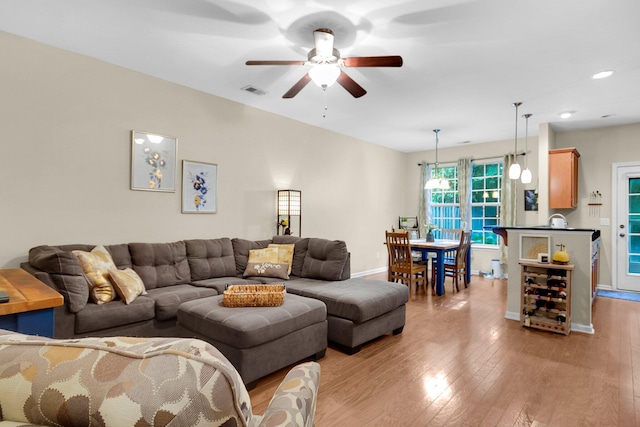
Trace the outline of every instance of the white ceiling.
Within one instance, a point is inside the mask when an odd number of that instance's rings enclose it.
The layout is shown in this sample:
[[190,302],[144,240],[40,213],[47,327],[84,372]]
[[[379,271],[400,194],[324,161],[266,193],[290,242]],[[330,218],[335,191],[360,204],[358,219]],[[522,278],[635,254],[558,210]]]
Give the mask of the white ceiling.
[[[284,0],[0,0],[0,30],[72,51],[287,117],[401,151],[410,152],[435,148],[433,128],[441,128],[440,147],[514,138],[515,101],[521,101],[520,114],[531,113],[528,135],[537,135],[539,123],[550,122],[556,131],[562,131],[640,122],[640,0],[501,0],[473,1],[451,0],[337,0],[315,1]],[[306,67],[244,66],[248,59],[304,60],[313,43],[312,30],[322,27],[333,29],[342,57],[357,56],[401,55],[404,60],[403,68],[349,68],[344,71],[369,92],[356,100],[337,84],[326,90],[328,111],[324,117],[323,91],[311,83],[292,99],[282,99],[282,95],[306,73]],[[614,76],[595,81],[590,76],[601,70],[615,70]],[[240,89],[250,84],[267,94],[258,96]],[[561,120],[560,112],[576,111],[569,120]],[[524,119],[519,119],[519,135],[524,138]]]

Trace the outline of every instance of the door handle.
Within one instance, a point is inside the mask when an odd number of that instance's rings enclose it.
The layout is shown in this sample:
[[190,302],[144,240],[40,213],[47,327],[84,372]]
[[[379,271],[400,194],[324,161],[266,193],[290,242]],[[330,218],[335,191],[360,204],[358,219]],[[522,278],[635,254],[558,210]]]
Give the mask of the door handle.
[[621,237],[625,237],[625,233],[620,233],[619,236]]

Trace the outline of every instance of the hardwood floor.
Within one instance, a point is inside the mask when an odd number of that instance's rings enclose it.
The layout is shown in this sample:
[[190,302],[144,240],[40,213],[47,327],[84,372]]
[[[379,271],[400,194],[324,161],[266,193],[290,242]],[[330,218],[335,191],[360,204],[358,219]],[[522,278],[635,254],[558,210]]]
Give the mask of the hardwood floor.
[[[569,336],[523,328],[515,321],[505,319],[507,281],[489,280],[473,276],[470,286],[458,293],[451,293],[451,279],[446,279],[446,296],[436,297],[419,290],[408,303],[406,325],[402,334],[395,336],[389,334],[364,346],[359,353],[350,357],[330,347],[320,362],[322,369],[316,414],[316,426],[436,426],[441,425],[496,426],[640,426],[640,303],[599,297],[593,304],[595,335],[573,332]],[[250,393],[255,413],[263,413],[271,396],[288,369],[284,369],[261,380]]]

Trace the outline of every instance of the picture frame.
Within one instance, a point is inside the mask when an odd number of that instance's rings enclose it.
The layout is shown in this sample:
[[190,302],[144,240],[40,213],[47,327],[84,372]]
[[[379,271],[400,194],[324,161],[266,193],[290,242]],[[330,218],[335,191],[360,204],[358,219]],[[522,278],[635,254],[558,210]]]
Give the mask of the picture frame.
[[535,190],[524,190],[524,199],[525,211],[538,211],[538,196]]
[[177,153],[178,142],[177,138],[144,131],[131,130],[131,167],[130,186],[131,190],[163,192],[176,192],[176,185]]
[[217,178],[218,164],[206,163],[186,160],[182,160],[182,213],[200,213],[211,214],[217,212]]
[[548,235],[530,234],[532,235],[522,234],[520,237],[520,260],[539,261],[539,255],[548,255],[550,252],[550,236]]

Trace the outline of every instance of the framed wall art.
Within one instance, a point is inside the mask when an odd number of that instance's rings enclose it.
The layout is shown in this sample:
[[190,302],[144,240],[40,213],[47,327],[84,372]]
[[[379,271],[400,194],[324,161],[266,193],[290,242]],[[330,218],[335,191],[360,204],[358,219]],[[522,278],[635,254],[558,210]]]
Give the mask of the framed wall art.
[[538,211],[538,196],[535,190],[524,190],[525,211]]
[[131,135],[131,190],[137,190],[167,192],[176,192],[177,145],[177,138],[142,131],[132,130]]
[[216,213],[217,209],[217,164],[206,163],[184,160],[182,162],[182,213]]
[[538,261],[538,254],[550,254],[550,235],[530,235],[522,234],[520,237],[520,260]]

